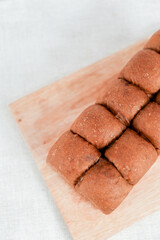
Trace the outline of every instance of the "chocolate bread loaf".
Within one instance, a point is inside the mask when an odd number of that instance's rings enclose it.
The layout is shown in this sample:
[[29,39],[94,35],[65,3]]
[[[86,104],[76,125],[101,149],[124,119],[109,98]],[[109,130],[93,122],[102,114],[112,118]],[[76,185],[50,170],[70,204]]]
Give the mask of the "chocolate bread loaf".
[[47,162],[51,167],[64,177],[67,182],[79,193],[105,214],[111,213],[123,200],[128,194],[132,188],[145,174],[156,160],[160,149],[160,54],[160,29],[148,40],[143,49],[134,56],[130,60],[115,79],[104,87],[103,93],[99,96],[94,105],[90,106],[82,112],[74,122],[69,130],[62,135],[52,147],[48,153]]

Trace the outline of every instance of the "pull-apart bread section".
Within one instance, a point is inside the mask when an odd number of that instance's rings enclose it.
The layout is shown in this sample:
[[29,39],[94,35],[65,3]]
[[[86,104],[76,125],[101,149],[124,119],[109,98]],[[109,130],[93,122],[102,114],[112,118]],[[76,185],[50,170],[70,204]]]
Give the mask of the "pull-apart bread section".
[[47,160],[49,164],[57,170],[60,174],[64,176],[67,181],[73,186],[76,182],[81,176],[88,168],[96,163],[99,159],[101,154],[100,153],[97,149],[79,136],[69,131],[67,131],[62,135],[49,151],[48,158]]
[[154,34],[152,36],[147,42],[145,46],[145,48],[154,50],[158,52],[159,54],[160,50],[160,30],[159,30]]
[[103,148],[109,144],[116,138],[120,135],[125,128],[125,125],[121,123],[118,119],[114,118],[116,117],[104,107],[100,105],[92,105],[85,109],[75,121],[71,127],[71,130],[87,140],[89,142],[95,146],[99,149]]
[[77,184],[76,188],[79,193],[92,203],[103,212],[106,214],[110,213],[120,204],[130,191],[132,187],[121,175],[111,163],[105,159],[100,159],[100,161],[95,165],[86,173],[81,181]]
[[146,93],[151,94],[156,93],[160,88],[160,56],[157,52],[147,49],[138,52],[126,65],[120,74],[120,78],[123,78],[145,90]]
[[114,164],[118,170],[123,176],[130,184],[136,184],[143,176],[149,169],[156,160],[157,158],[157,153],[155,149],[152,144],[148,142],[140,136],[135,132],[133,130],[127,129],[121,137],[117,140],[105,151],[105,155],[108,160]]
[[112,82],[108,83],[103,92],[97,99],[97,103],[101,104],[105,106],[112,111],[116,118],[120,119],[124,124],[129,125],[131,121],[136,114],[149,100],[149,98],[144,91],[143,91],[136,86],[122,79],[115,78]]
[[151,102],[143,109],[139,112],[133,121],[133,127],[141,134],[145,137],[159,150],[160,150],[160,106],[159,104],[155,102]]
[[63,177],[79,193],[87,200],[91,202],[96,208],[100,209],[103,213],[108,214],[118,207],[133,187],[147,172],[156,160],[160,149],[160,53],[160,31],[157,31],[145,45],[145,47],[134,56],[130,60],[115,79],[104,86],[103,91],[97,99],[95,104],[90,106],[83,111],[73,123],[70,130],[64,133],[51,148],[48,154],[47,163]]

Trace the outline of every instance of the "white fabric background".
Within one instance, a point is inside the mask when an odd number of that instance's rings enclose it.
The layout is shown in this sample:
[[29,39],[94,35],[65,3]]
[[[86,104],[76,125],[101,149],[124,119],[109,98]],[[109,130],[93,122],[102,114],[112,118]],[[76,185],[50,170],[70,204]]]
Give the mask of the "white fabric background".
[[[109,0],[79,0],[0,0],[0,240],[69,240],[71,237],[59,212],[36,166],[28,148],[16,126],[8,109],[8,104],[13,101],[71,73],[135,42],[149,35],[155,31],[160,27],[160,0]],[[113,240],[142,240],[146,239],[151,240],[160,240],[160,211],[140,221],[111,238]]]

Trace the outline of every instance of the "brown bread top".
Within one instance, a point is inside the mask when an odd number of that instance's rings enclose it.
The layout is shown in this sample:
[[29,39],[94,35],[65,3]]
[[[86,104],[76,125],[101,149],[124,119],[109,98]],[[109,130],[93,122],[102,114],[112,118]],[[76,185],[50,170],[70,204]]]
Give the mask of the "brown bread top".
[[147,42],[145,46],[145,48],[151,49],[156,51],[159,52],[160,52],[160,30],[159,30],[154,34],[152,36]]
[[158,53],[154,51],[147,49],[146,50],[142,50],[137,53],[126,65],[122,70],[119,76],[121,78],[123,78],[145,90],[146,92],[151,94],[157,92],[160,88],[160,57]]
[[109,160],[111,162],[115,165],[118,170],[123,176],[130,184],[136,184],[143,176],[149,169],[156,160],[157,158],[157,153],[155,149],[152,145],[152,144],[148,142],[141,137],[135,132],[133,130],[127,129],[118,140],[117,140],[105,151],[105,155]]
[[96,162],[97,162],[100,156],[100,152],[93,146],[83,139],[76,134],[71,133],[73,132],[68,131],[63,134],[53,146],[50,150],[48,156],[47,161],[52,167],[56,168],[57,171],[64,176],[67,181],[72,185],[74,185],[79,177],[92,165]]
[[97,102],[98,103],[103,105],[110,109],[116,116],[116,117],[120,119],[128,126],[130,122],[136,114],[149,100],[148,96],[146,95],[144,91],[143,91],[137,87],[129,83],[122,79],[115,78],[112,82],[108,83],[103,93],[98,97]]
[[139,132],[147,138],[148,138],[153,145],[158,149],[160,149],[160,106],[158,103],[152,102],[151,102],[142,110],[138,113],[136,117],[133,121],[133,127]]
[[[156,147],[159,151],[160,147],[160,93],[157,94],[160,89],[160,55],[156,52],[160,52],[160,30],[151,37],[151,38],[145,46],[145,49],[138,52],[126,65],[122,70],[118,78],[115,78],[113,82],[108,84],[104,89],[103,93],[98,97],[96,104],[89,107],[81,113],[72,125],[71,130],[64,133],[57,141],[50,150],[48,155],[47,162],[54,169],[65,178],[68,183],[73,187],[77,189],[77,191],[94,205],[106,214],[110,213],[120,204],[130,191],[133,185],[137,183],[148,170],[155,161],[157,157]],[[123,132],[128,124],[134,131],[128,128],[123,134]],[[104,158],[99,159],[102,155]],[[154,100],[157,102],[150,102]]]
[[119,136],[126,127],[119,120],[115,118],[113,114],[108,111],[105,107],[98,105],[91,105],[80,114],[80,115],[71,126],[71,130],[84,138],[89,142],[91,143],[99,149],[103,148],[112,142],[115,138]]
[[100,159],[100,161],[87,172],[83,178],[82,181],[80,181],[76,187],[77,191],[88,200],[92,202],[96,207],[100,209],[103,213],[108,214],[112,212],[123,200],[125,198],[132,188],[132,186],[125,181],[125,180],[111,163],[110,163],[105,159]]

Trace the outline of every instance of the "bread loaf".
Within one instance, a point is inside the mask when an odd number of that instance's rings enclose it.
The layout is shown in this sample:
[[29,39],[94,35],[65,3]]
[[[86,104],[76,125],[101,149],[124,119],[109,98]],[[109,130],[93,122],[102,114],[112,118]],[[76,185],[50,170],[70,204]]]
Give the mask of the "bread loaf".
[[156,50],[154,51],[160,52],[160,30],[159,30],[154,34],[152,36],[147,42],[144,48],[149,49]]
[[156,160],[160,149],[160,58],[160,31],[157,31],[145,45],[144,49],[138,52],[124,67],[117,77],[110,83],[105,86],[103,92],[98,98],[95,104],[90,106],[82,112],[72,125],[70,130],[64,133],[51,148],[48,154],[47,163],[55,170],[66,179],[67,182],[81,195],[104,213],[108,214],[117,208],[133,187],[144,175]]
[[114,164],[114,165],[126,180],[131,184],[136,184],[143,176],[149,169],[155,161],[157,157],[157,152],[156,150],[150,142],[148,142],[137,134],[136,132],[130,129],[127,129],[118,140],[115,141],[112,146],[108,148],[105,152],[105,156],[108,160]]

